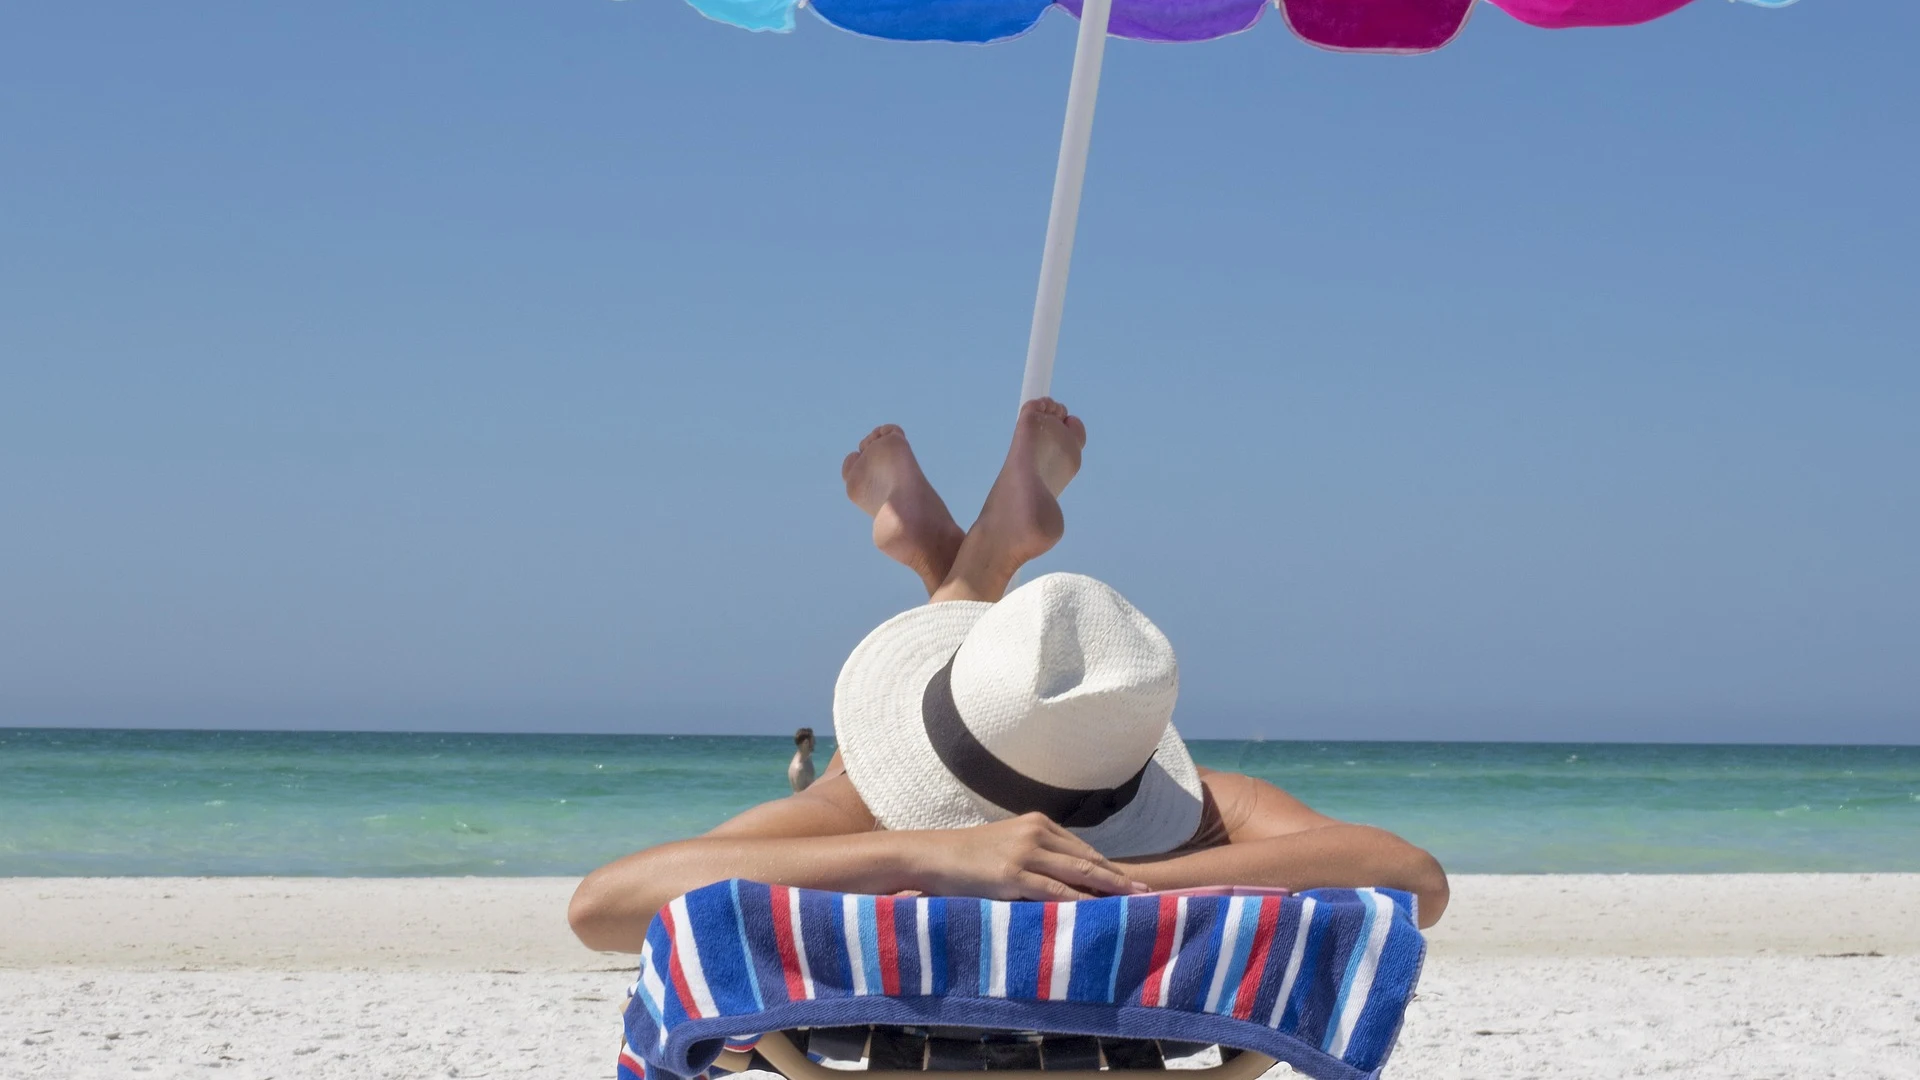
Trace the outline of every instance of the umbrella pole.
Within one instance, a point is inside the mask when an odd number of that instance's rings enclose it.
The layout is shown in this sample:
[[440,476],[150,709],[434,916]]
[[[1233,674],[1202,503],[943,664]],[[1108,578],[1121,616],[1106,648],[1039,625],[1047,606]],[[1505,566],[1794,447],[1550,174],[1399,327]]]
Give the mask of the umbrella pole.
[[1021,394],[1021,403],[1049,395],[1076,227],[1112,0],[1084,0],[1072,73]]

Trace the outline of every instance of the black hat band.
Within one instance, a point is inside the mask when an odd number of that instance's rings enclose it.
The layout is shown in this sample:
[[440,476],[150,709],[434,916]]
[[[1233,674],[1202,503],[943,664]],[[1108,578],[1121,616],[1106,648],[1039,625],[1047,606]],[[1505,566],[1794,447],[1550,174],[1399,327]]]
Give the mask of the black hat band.
[[1039,812],[1059,824],[1075,829],[1100,825],[1129,804],[1137,794],[1152,757],[1124,783],[1108,789],[1064,789],[1031,778],[1003,762],[978,740],[960,716],[950,688],[954,657],[950,659],[929,681],[923,699],[923,722],[934,751],[948,771],[975,794],[1014,814]]

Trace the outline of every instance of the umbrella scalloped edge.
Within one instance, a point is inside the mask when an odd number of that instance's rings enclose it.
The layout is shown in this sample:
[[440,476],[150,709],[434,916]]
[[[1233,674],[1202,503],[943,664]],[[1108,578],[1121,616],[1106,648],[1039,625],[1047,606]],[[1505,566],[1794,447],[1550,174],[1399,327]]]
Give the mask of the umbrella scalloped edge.
[[[1252,28],[1272,2],[1294,34],[1317,47],[1339,51],[1422,54],[1443,47],[1457,35],[1471,13],[1474,0],[1114,0],[1109,31],[1116,36],[1159,43],[1211,40]],[[987,43],[1014,38],[1031,30],[1051,7],[1060,7],[1077,17],[1083,0],[810,0],[726,0],[687,0],[704,16],[754,31],[789,32],[795,27],[797,7],[809,6],[827,23],[854,33],[888,40]],[[1486,0],[1521,21],[1545,28],[1633,25],[1664,17],[1693,0]],[[1785,7],[1796,0],[1744,0],[1763,7]]]

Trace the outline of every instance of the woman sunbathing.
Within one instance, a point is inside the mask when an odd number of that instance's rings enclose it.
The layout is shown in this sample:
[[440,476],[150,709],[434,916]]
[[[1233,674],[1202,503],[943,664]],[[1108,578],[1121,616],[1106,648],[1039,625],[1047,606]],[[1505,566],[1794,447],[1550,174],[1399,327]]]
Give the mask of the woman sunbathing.
[[1057,497],[1078,471],[1087,433],[1057,402],[1041,399],[1022,406],[1005,464],[972,528],[962,531],[920,469],[901,429],[886,425],[872,432],[842,466],[850,498],[873,517],[875,546],[922,577],[930,602],[887,621],[854,649],[836,684],[834,715],[840,749],[822,777],[802,792],[748,810],[702,836],[641,851],[592,872],[576,890],[568,916],[579,939],[594,949],[639,952],[654,913],[678,894],[730,877],[839,892],[967,895],[998,899],[1063,900],[1201,886],[1392,887],[1416,894],[1422,927],[1437,922],[1449,899],[1445,873],[1433,856],[1386,831],[1327,818],[1266,781],[1196,767],[1170,720],[1179,679],[1165,635],[1110,587],[1081,575],[1048,574],[1007,594],[1018,569],[1056,544],[1065,526]]

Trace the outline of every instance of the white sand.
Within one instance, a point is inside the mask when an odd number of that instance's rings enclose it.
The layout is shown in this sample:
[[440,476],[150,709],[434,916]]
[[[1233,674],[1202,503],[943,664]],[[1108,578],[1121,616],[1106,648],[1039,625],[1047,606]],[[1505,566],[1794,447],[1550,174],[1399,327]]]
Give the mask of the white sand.
[[[0,879],[0,1077],[478,1077],[609,1077],[618,1036],[617,1005],[628,979],[626,958],[584,951],[568,935],[563,914],[571,880]],[[1704,1078],[1920,1078],[1920,875],[1748,875],[1668,877],[1456,877],[1453,909],[1432,935],[1432,956],[1389,1075],[1408,1078],[1605,1077],[1665,1074]]]

